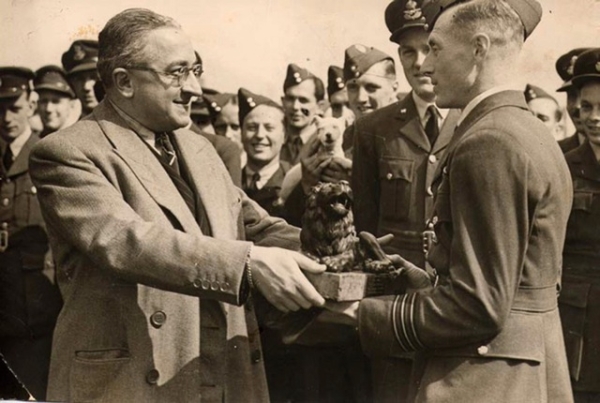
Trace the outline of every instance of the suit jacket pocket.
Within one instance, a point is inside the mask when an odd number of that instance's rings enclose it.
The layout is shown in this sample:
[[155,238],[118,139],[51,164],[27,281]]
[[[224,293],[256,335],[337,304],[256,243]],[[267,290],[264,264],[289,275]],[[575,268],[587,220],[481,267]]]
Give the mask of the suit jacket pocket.
[[587,304],[589,292],[591,285],[588,283],[571,283],[563,281],[561,292],[559,298],[559,306],[569,369],[570,374],[573,380],[578,381],[580,377],[583,357],[584,338],[585,326],[587,314]]
[[70,400],[74,402],[89,402],[98,401],[102,399],[111,382],[118,378],[119,374],[131,359],[129,352],[124,349],[109,349],[105,350],[95,350],[77,351],[72,363],[70,373]]
[[415,163],[413,160],[387,157],[380,159],[379,164],[380,200],[380,213],[382,218],[397,221],[407,221],[410,215],[411,194]]

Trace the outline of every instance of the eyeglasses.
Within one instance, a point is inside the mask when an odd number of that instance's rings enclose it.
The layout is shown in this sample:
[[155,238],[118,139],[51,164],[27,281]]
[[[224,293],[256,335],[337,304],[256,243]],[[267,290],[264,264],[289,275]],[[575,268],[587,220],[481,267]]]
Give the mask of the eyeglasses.
[[127,68],[135,70],[149,71],[161,76],[165,76],[171,80],[171,84],[178,87],[182,87],[184,83],[188,80],[190,72],[198,79],[200,78],[203,72],[203,68],[202,64],[196,64],[190,67],[181,67],[173,71],[167,72],[160,71],[144,66],[131,66]]

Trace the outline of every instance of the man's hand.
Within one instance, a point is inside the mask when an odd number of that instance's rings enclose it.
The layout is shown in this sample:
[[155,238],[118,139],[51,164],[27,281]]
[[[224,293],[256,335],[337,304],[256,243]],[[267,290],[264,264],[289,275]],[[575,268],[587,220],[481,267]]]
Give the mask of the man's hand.
[[420,289],[432,287],[435,279],[428,273],[425,270],[421,269],[412,263],[398,255],[388,255],[389,259],[391,260],[394,267],[403,269],[402,274],[406,282],[407,289],[407,293],[416,291]]
[[320,177],[321,181],[328,182],[338,182],[344,180],[349,182],[351,178],[352,160],[344,157],[333,156],[328,164],[324,168]]
[[358,310],[360,301],[343,302],[327,301],[325,305],[325,310],[319,316],[317,320],[321,322],[333,323],[338,324],[352,326],[357,326],[358,322]]
[[320,273],[325,271],[326,267],[299,253],[278,248],[253,246],[251,251],[249,264],[255,286],[265,297],[269,302],[282,312],[296,311],[302,308],[307,309],[313,306],[323,306],[325,301],[303,274],[301,269],[312,273]]

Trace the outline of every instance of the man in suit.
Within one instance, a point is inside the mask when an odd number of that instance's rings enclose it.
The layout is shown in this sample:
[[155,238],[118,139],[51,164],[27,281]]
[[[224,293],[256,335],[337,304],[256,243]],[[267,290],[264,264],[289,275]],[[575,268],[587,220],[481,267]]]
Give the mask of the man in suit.
[[559,141],[559,145],[565,154],[583,144],[585,140],[584,126],[580,118],[580,110],[579,89],[573,85],[572,81],[574,70],[574,66],[580,54],[591,48],[576,48],[566,53],[557,59],[555,66],[558,74],[564,81],[563,85],[556,91],[561,92],[566,92],[567,98],[567,103],[566,108],[568,113],[575,128],[575,133]]
[[19,379],[36,399],[45,400],[53,330],[62,301],[56,284],[54,270],[49,257],[48,240],[37,197],[37,189],[32,182],[29,170],[29,158],[32,147],[40,140],[38,134],[31,131],[28,119],[33,113],[30,82],[34,77],[33,72],[26,68],[2,67],[0,71],[0,154],[2,158],[0,169],[0,352]]
[[59,284],[65,301],[54,335],[48,394],[50,401],[186,401],[228,402],[268,400],[255,308],[249,294],[260,294],[283,313],[317,305],[324,302],[299,269],[319,272],[325,268],[289,249],[299,248],[298,231],[279,219],[272,218],[234,185],[214,149],[200,136],[180,128],[188,127],[191,99],[202,94],[198,80],[203,68],[197,62],[191,42],[175,20],[144,9],[127,9],[110,19],[99,35],[98,70],[107,95],[93,113],[76,124],[40,141],[32,153],[31,166],[57,267]]
[[[358,323],[362,346],[369,355],[387,357],[409,351],[419,351],[413,373],[415,402],[551,402],[568,402],[572,400],[557,301],[562,249],[571,203],[572,188],[568,170],[560,149],[543,124],[528,110],[521,90],[511,88],[521,47],[542,17],[541,5],[533,0],[480,0],[462,1],[442,0],[423,7],[432,31],[429,38],[431,49],[420,70],[432,78],[438,106],[463,110],[446,155],[436,174],[436,195],[433,216],[430,221],[436,236],[427,258],[438,273],[433,284],[422,274],[424,288],[417,284],[406,294],[366,299],[345,309],[352,323]],[[424,274],[407,262],[408,272]]]

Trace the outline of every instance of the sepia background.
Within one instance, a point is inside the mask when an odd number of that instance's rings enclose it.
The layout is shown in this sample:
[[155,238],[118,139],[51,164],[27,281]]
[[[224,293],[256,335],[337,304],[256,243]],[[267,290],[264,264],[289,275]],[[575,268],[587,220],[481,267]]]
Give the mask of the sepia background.
[[[0,0],[0,65],[20,65],[35,69],[47,64],[60,64],[61,55],[75,39],[95,38],[108,19],[121,10],[131,7],[145,7],[174,18],[181,23],[204,59],[205,71],[204,85],[225,92],[235,92],[241,86],[276,99],[280,97],[287,64],[293,62],[307,68],[325,80],[328,66],[332,64],[342,66],[344,49],[355,42],[385,50],[397,60],[396,46],[388,40],[389,35],[383,17],[385,8],[390,0],[140,0]],[[600,45],[600,0],[540,0],[544,9],[544,15],[539,26],[526,43],[521,62],[521,75],[515,78],[519,84],[531,83],[542,87],[552,93],[562,83],[554,68],[554,63],[558,56],[575,47]],[[400,73],[400,90],[407,90],[408,86]],[[564,94],[556,93],[558,100],[564,105]]]

